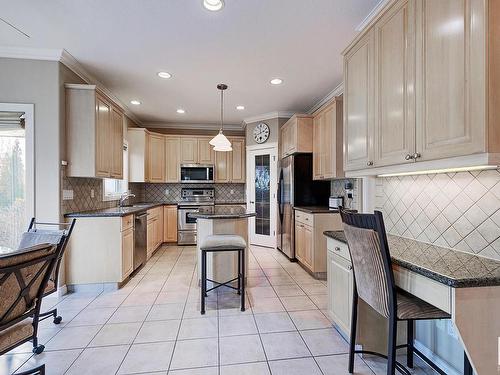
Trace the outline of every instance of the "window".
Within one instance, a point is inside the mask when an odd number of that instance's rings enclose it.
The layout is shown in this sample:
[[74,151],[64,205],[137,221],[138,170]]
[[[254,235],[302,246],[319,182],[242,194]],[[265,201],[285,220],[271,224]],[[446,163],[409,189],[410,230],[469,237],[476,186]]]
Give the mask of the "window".
[[103,201],[118,200],[122,194],[128,190],[128,144],[125,140],[123,150],[123,180],[113,179],[103,179]]

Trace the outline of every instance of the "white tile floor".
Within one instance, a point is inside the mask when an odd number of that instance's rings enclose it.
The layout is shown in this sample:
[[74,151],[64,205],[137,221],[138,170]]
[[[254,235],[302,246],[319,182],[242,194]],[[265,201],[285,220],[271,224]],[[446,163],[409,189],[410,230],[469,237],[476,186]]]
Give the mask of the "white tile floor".
[[[97,294],[75,293],[58,298],[44,299],[44,309],[56,304],[64,321],[57,327],[49,319],[40,324],[40,341],[47,346],[42,354],[34,356],[28,343],[6,355],[0,356],[0,374],[10,374],[30,368],[39,363],[46,363],[47,374],[96,374],[247,375],[311,374],[336,375],[347,374],[347,343],[333,327],[326,314],[327,298],[326,283],[313,279],[299,265],[290,262],[277,251],[255,247],[251,248],[247,294],[247,312],[241,313],[239,307],[239,298],[234,291],[227,289],[209,293],[206,315],[199,314],[199,291],[196,274],[196,247],[165,246],[158,250],[146,265],[120,291]],[[384,374],[385,367],[384,361],[372,358],[356,358],[355,373],[365,375]],[[434,374],[417,360],[416,374]]]

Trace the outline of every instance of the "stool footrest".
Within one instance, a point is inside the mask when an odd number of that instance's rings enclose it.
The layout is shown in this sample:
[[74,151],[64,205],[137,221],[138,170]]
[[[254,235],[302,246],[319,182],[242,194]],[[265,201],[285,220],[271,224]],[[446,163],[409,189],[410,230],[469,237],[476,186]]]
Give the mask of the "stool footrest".
[[226,285],[228,284],[239,279],[239,276],[223,283],[218,282],[207,278],[207,281],[211,282],[218,285],[206,290],[207,293],[222,286],[225,286],[232,289],[237,290],[239,289],[230,285]]

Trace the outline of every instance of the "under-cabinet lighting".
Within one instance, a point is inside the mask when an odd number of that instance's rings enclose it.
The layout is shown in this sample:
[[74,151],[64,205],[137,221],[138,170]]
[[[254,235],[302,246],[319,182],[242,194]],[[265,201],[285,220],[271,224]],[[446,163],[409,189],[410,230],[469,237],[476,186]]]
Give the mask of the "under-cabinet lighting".
[[415,175],[432,174],[447,173],[460,172],[473,171],[486,170],[497,169],[499,166],[491,165],[484,165],[480,166],[458,167],[454,168],[438,169],[418,171],[410,172],[390,173],[377,175],[377,177],[385,177],[406,176]]

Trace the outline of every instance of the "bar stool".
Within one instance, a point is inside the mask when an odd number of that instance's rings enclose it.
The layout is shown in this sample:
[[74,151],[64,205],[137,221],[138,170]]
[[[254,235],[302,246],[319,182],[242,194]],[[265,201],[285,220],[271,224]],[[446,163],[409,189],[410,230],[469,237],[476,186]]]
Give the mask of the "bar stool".
[[[413,355],[416,354],[429,365],[439,374],[445,375],[447,374],[422,353],[414,347],[414,321],[419,320],[450,319],[449,314],[409,293],[397,288],[394,278],[391,258],[382,213],[376,210],[373,214],[364,214],[350,213],[340,210],[344,231],[347,240],[353,266],[354,279],[348,372],[353,374],[355,353],[363,353],[379,356],[388,360],[387,375],[394,375],[396,368],[401,374],[410,375],[409,370],[396,360],[396,349],[407,348],[407,367],[413,368]],[[389,324],[388,347],[388,355],[355,349],[358,298],[362,299],[381,315],[388,319]],[[396,342],[398,321],[407,321],[407,344],[398,346]]]
[[[208,292],[218,288],[222,286],[226,286],[237,291],[239,296],[241,294],[241,312],[245,311],[245,256],[246,242],[241,236],[226,234],[220,234],[207,236],[200,245],[202,259],[201,264],[201,315],[205,314],[205,298]],[[208,252],[238,252],[238,273],[237,277],[222,283],[208,279],[206,275],[207,271],[206,257]],[[216,285],[207,290],[207,281],[209,281]],[[230,283],[237,280],[237,287],[228,284]]]

